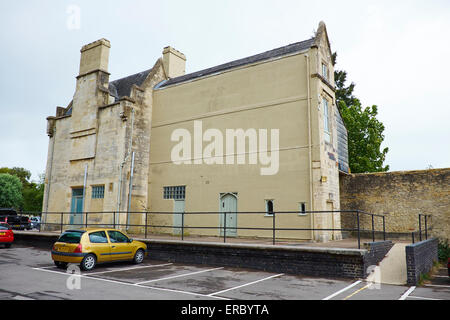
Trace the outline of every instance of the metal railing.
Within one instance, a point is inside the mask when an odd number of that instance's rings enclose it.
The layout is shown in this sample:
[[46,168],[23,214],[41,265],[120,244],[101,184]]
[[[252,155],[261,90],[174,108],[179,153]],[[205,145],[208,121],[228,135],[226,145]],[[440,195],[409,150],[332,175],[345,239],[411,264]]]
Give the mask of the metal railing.
[[[414,244],[416,239],[415,238],[415,234],[417,234],[418,232],[419,238],[419,242],[423,241],[422,232],[423,229],[424,233],[425,240],[428,240],[428,231],[432,230],[432,215],[423,214],[419,214],[418,217],[418,226],[419,230],[418,231],[414,231],[411,233],[412,239],[412,243]],[[422,224],[422,219],[424,223],[424,225],[422,225]],[[431,221],[429,221],[429,218],[431,218]]]
[[[75,227],[106,227],[117,228],[124,227],[127,229],[133,227],[139,227],[144,229],[143,235],[147,239],[149,231],[153,231],[156,229],[165,229],[177,230],[174,234],[184,240],[186,230],[202,229],[217,230],[220,238],[226,243],[228,237],[236,238],[238,230],[271,231],[271,236],[262,238],[272,238],[272,244],[275,245],[277,240],[277,234],[281,231],[289,231],[293,232],[308,231],[312,233],[317,232],[349,232],[356,233],[357,237],[358,247],[360,250],[362,234],[371,234],[372,241],[376,241],[376,234],[382,234],[382,239],[386,241],[386,223],[384,215],[373,214],[358,210],[337,210],[335,211],[277,211],[269,214],[265,212],[185,212],[128,212],[124,211],[96,212],[82,212],[78,213],[70,212],[51,212],[31,213],[41,215],[40,231],[49,227],[55,231],[63,232],[66,226]],[[333,228],[282,227],[276,224],[284,218],[280,218],[289,215],[293,215],[303,217],[310,215],[318,215],[321,214],[332,214],[332,220],[335,214],[341,214],[341,220],[343,214],[352,214],[356,221],[356,226],[348,228]],[[271,218],[271,223],[263,223],[267,226],[242,226],[242,224],[234,226],[227,225],[227,218],[230,215],[235,215],[241,218],[248,215],[262,215],[267,218]],[[214,215],[220,217],[220,226],[196,225],[186,225],[186,218],[195,215]],[[160,215],[180,215],[180,224],[164,224],[150,223],[149,218],[154,218]],[[123,214],[127,215],[134,214],[138,214],[145,215],[145,224],[120,223],[120,218]],[[362,217],[370,217],[370,222],[364,221],[364,224],[370,224],[370,229],[364,229],[362,226]],[[380,224],[383,230],[377,230],[375,223],[376,218],[382,219]],[[97,223],[89,222],[89,218],[94,216],[103,223]],[[104,215],[110,215],[110,223],[104,223]],[[72,221],[66,216],[75,217],[81,221]],[[297,240],[312,240],[306,238],[302,239],[298,238]],[[98,219],[98,215],[102,215],[102,219]],[[236,234],[229,235],[232,231]],[[121,220],[129,221],[129,218]],[[258,221],[254,219],[251,221]]]

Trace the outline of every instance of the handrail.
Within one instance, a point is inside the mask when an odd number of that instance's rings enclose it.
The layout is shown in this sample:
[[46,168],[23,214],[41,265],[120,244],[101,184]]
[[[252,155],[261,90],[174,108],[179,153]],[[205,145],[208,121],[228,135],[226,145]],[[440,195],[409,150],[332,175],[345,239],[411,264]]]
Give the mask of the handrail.
[[[59,216],[59,222],[40,222],[44,226],[59,226],[61,233],[65,226],[93,227],[94,226],[110,226],[115,228],[124,226],[127,227],[141,227],[145,228],[145,238],[148,233],[148,228],[169,228],[181,231],[181,239],[184,240],[185,229],[213,229],[223,231],[223,240],[225,243],[230,230],[246,230],[271,231],[274,246],[276,242],[276,233],[280,231],[326,231],[333,232],[337,231],[346,232],[357,232],[358,244],[358,248],[361,248],[361,233],[371,231],[373,241],[375,241],[375,235],[383,233],[383,240],[386,240],[386,226],[385,215],[373,214],[358,210],[329,210],[327,211],[277,211],[269,214],[265,211],[238,211],[234,212],[208,211],[186,212],[175,213],[171,211],[166,212],[164,211],[114,211],[72,212],[33,212],[33,214],[46,214],[48,216],[55,215]],[[302,215],[313,214],[336,214],[336,213],[356,215],[357,221],[357,226],[352,228],[303,228],[283,227],[277,226],[276,216],[292,214]],[[263,214],[266,216],[272,216],[272,227],[226,226],[226,215],[231,213],[240,215]],[[223,215],[223,226],[185,226],[185,217],[190,215]],[[172,215],[174,214],[181,214],[181,225],[167,225],[149,224],[148,215]],[[145,224],[120,224],[116,217],[122,214],[145,214]],[[106,215],[110,214],[113,218],[112,223],[90,223],[88,217],[99,214]],[[361,227],[360,215],[367,215],[371,217],[371,229],[365,229]],[[78,223],[64,223],[64,216],[78,214],[83,219]],[[375,217],[381,217],[383,230],[376,230],[374,220]],[[27,214],[23,212],[20,214]]]

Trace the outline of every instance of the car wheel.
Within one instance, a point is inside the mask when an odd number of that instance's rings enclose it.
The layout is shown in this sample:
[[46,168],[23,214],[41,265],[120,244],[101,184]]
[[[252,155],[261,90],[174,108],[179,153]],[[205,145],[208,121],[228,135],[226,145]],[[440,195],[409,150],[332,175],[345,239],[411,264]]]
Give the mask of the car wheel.
[[133,263],[138,264],[142,263],[144,259],[145,255],[145,253],[142,249],[138,249],[135,254],[133,261]]
[[54,261],[55,266],[58,268],[62,269],[66,269],[67,267],[67,263],[58,261]]
[[93,254],[87,254],[83,259],[80,265],[81,269],[85,271],[88,271],[93,270],[96,264],[96,256]]

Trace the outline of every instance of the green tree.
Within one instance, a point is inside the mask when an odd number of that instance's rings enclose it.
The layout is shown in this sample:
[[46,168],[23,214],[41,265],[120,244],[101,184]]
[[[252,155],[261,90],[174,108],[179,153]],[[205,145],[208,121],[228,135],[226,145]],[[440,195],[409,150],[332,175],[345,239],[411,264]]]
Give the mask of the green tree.
[[40,212],[42,209],[43,198],[44,188],[44,184],[42,183],[36,183],[32,182],[29,187],[23,189],[23,206],[22,210],[28,212]]
[[[348,140],[349,164],[351,172],[355,173],[374,172],[383,172],[389,170],[389,165],[384,165],[386,155],[389,150],[387,147],[381,150],[381,145],[384,140],[384,125],[377,119],[378,111],[378,107],[374,105],[370,107],[362,108],[360,100],[352,94],[356,85],[352,82],[350,85],[346,86],[347,78],[347,71],[335,70],[334,74],[335,78],[337,104],[348,132]],[[337,54],[333,53],[333,65],[336,65]]]
[[23,202],[22,189],[22,184],[19,178],[15,176],[8,174],[4,173],[0,173],[0,207],[7,208],[13,208],[18,209],[22,206]]
[[0,173],[5,173],[16,176],[19,178],[24,188],[28,187],[30,184],[31,173],[30,171],[23,168],[17,167],[9,168],[5,167],[1,167],[3,168],[0,168]]
[[25,168],[15,167],[11,168],[4,167],[0,168],[0,173],[8,174],[19,178],[22,185],[22,200],[20,207],[16,208],[23,211],[34,212],[38,212],[42,210],[42,206],[44,189],[44,174],[41,175],[39,182],[31,181],[31,172]]

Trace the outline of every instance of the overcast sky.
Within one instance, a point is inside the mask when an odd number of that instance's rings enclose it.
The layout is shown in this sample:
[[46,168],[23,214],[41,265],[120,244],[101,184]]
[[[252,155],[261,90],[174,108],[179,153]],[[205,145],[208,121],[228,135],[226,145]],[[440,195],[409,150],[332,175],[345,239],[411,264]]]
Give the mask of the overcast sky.
[[355,94],[365,106],[379,105],[379,120],[385,124],[385,146],[389,147],[386,163],[390,165],[391,171],[450,167],[450,35],[450,0],[404,1],[281,1],[216,0],[162,1],[101,1],[27,0],[27,1],[0,1],[0,133],[0,167],[23,167],[31,171],[35,180],[45,171],[48,143],[46,132],[46,117],[55,114],[56,106],[67,106],[73,97],[80,56],[79,50],[83,45],[101,38],[109,39],[112,45],[109,64],[110,81],[151,68],[162,52],[163,47],[170,45],[187,55],[187,73],[192,72],[310,38],[322,20],[326,23],[333,51],[338,53],[337,69],[348,71],[348,79],[356,84]]

